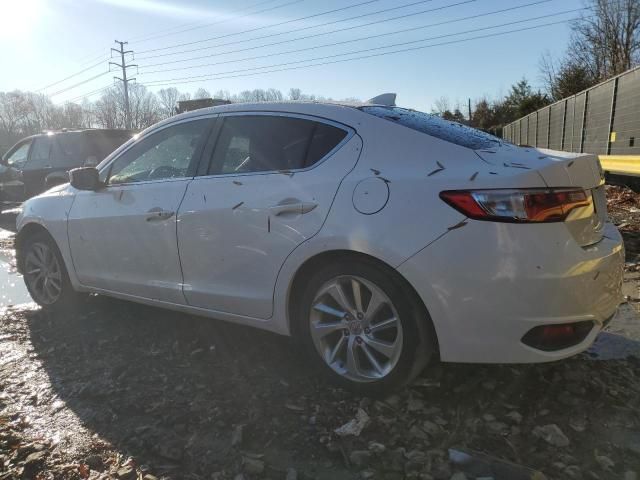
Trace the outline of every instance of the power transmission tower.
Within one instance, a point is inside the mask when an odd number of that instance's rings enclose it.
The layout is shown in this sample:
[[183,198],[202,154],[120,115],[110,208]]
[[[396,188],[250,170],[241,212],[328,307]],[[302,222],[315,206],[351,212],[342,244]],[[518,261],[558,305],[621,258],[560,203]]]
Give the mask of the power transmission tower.
[[133,55],[133,50],[124,51],[124,46],[129,42],[122,42],[115,39],[115,43],[119,44],[120,48],[119,49],[111,48],[112,52],[120,53],[121,63],[113,62],[109,62],[109,65],[114,65],[121,68],[122,72],[122,78],[118,77],[114,77],[114,79],[119,80],[123,82],[124,90],[125,118],[125,125],[127,129],[131,129],[131,123],[130,108],[128,88],[128,83],[135,80],[135,78],[127,79],[127,69],[131,67],[136,67],[139,65],[133,64],[126,65],[125,55],[129,53]]

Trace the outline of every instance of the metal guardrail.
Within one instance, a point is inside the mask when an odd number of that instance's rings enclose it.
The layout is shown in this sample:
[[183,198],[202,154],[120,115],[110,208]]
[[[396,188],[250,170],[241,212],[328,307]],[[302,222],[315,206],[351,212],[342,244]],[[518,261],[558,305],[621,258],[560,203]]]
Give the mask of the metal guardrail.
[[599,159],[603,169],[605,172],[620,175],[628,175],[640,177],[640,155],[600,155]]

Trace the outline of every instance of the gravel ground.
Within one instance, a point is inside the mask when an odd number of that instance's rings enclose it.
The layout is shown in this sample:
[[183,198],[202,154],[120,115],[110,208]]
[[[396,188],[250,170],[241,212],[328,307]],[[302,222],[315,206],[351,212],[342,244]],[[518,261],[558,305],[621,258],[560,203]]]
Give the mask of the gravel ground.
[[[629,296],[622,320],[612,323],[612,334],[601,341],[613,340],[613,355],[599,355],[596,350],[556,364],[517,366],[437,365],[427,370],[414,385],[383,399],[361,398],[330,386],[312,369],[290,339],[251,329],[94,296],[79,312],[62,316],[44,313],[32,304],[8,307],[0,312],[0,480],[17,478],[50,479],[255,479],[397,479],[408,478],[458,480],[479,478],[510,479],[638,479],[640,475],[640,375],[637,343],[624,337],[640,339],[637,318],[640,249],[629,243],[626,289]],[[608,189],[614,218],[630,243],[640,229],[639,198],[619,189]]]

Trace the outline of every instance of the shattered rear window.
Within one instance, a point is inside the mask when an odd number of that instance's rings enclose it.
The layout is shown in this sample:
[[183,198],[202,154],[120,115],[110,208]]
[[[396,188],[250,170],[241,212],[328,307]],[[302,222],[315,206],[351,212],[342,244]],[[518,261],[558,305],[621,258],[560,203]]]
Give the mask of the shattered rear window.
[[503,145],[505,142],[497,137],[476,129],[454,122],[446,120],[436,115],[397,107],[367,106],[359,109],[364,112],[399,124],[412,129],[454,144],[475,150],[485,149]]

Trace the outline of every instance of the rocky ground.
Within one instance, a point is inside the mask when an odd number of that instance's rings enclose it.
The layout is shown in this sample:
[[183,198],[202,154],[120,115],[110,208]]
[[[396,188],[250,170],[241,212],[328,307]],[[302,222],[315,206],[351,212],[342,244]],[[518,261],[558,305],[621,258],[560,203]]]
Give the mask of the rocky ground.
[[[613,339],[613,355],[599,355],[596,350],[562,362],[544,365],[514,366],[440,365],[431,368],[413,385],[384,399],[362,398],[332,387],[311,369],[290,339],[246,328],[97,297],[78,312],[63,316],[46,315],[31,303],[5,308],[0,315],[0,479],[219,479],[398,479],[407,478],[457,480],[480,478],[507,479],[640,479],[640,362],[637,344],[620,336],[603,337],[603,342]],[[625,236],[628,256],[626,291],[629,296],[623,320],[612,324],[613,331],[639,340],[635,311],[638,296],[640,248],[635,247],[636,232],[640,235],[640,199],[627,191],[609,188],[610,210]]]

